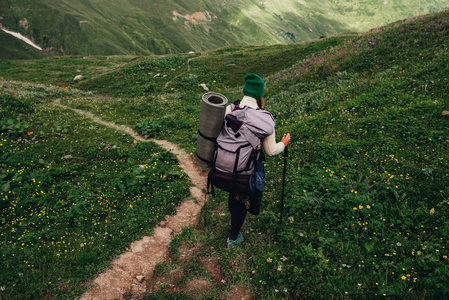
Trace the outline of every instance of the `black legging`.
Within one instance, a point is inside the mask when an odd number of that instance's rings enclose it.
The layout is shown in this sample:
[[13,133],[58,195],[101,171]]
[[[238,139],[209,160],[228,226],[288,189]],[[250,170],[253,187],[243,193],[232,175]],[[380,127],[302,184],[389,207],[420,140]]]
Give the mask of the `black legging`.
[[229,209],[231,216],[231,223],[230,227],[229,236],[228,236],[230,240],[233,240],[237,239],[239,233],[245,220],[247,214],[247,210],[245,206],[241,201],[235,200],[234,195],[230,192],[228,199],[228,203]]

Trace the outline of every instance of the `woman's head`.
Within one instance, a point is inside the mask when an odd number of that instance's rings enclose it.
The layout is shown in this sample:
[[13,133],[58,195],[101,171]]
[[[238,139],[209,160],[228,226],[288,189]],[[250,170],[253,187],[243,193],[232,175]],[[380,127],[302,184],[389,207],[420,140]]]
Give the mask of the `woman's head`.
[[259,75],[247,73],[244,78],[245,82],[243,89],[243,93],[248,96],[252,97],[256,99],[259,99],[263,97],[265,84],[263,80]]

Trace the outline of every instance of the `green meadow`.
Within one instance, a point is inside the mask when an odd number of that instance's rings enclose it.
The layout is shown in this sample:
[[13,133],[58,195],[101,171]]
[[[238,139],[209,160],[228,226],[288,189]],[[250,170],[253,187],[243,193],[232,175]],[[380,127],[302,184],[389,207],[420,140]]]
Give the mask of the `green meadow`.
[[[223,297],[238,288],[243,288],[256,299],[384,298],[425,299],[444,298],[449,295],[449,222],[447,218],[449,211],[449,117],[441,113],[449,108],[448,89],[449,71],[449,11],[397,22],[362,34],[337,35],[309,42],[278,46],[221,48],[214,51],[162,56],[70,56],[31,60],[1,60],[0,105],[0,187],[1,219],[0,299],[74,299],[89,287],[88,283],[135,240],[147,234],[189,194],[190,179],[178,166],[177,157],[150,142],[137,143],[130,137],[51,104],[57,99],[68,106],[90,112],[102,119],[129,126],[148,138],[166,139],[179,145],[188,152],[195,152],[201,97],[207,90],[222,93],[231,101],[239,100],[245,72],[257,73],[266,79],[266,108],[275,118],[278,138],[289,131],[292,137],[287,162],[283,216],[280,224],[283,156],[268,157],[266,164],[267,178],[261,216],[248,216],[243,229],[245,240],[241,247],[226,249],[226,239],[229,222],[226,193],[220,192],[203,207],[200,225],[186,228],[170,242],[171,259],[155,268],[155,276],[167,276],[174,270],[183,271],[172,282],[177,288],[164,284],[143,299],[213,299]],[[192,279],[204,279],[210,286],[201,295],[189,293],[187,283]],[[221,274],[219,281],[201,262],[207,259],[217,261]],[[194,249],[187,260],[181,257],[182,250]],[[86,77],[77,83],[72,79],[80,73]]]

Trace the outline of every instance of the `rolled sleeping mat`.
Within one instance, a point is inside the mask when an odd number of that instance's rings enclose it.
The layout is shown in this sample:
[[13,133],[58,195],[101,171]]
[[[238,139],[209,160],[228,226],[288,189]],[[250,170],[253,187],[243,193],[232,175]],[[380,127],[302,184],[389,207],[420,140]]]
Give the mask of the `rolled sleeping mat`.
[[202,96],[201,108],[196,153],[196,163],[203,168],[210,168],[214,157],[216,139],[220,133],[222,126],[226,109],[226,105],[228,101],[226,97],[218,93],[209,92]]

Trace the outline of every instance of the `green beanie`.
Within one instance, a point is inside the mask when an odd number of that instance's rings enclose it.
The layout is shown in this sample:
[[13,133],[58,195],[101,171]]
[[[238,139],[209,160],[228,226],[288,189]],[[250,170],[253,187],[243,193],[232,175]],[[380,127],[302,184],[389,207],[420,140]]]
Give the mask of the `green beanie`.
[[245,82],[245,84],[243,88],[243,93],[246,95],[257,99],[262,97],[264,93],[264,84],[265,86],[263,79],[259,76],[255,74],[251,74],[247,73],[244,78]]

